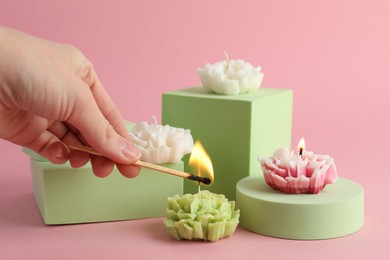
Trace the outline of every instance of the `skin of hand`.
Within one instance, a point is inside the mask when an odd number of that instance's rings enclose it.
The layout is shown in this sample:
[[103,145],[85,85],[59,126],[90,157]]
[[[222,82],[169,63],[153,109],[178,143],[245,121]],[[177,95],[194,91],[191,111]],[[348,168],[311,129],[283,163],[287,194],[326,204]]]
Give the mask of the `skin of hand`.
[[[131,164],[140,159],[140,151],[134,146],[125,126],[122,117],[100,81],[90,61],[77,49],[70,45],[56,43],[45,40],[8,28],[0,26],[0,138],[28,148],[36,152],[57,164],[62,164],[69,160],[72,167],[81,167],[91,160],[92,168],[95,175],[99,177],[104,177],[110,174],[115,164],[120,172],[126,177],[134,177],[138,175],[140,168]],[[90,155],[84,152],[70,150],[66,144],[74,144],[79,143],[91,146],[106,157]]]

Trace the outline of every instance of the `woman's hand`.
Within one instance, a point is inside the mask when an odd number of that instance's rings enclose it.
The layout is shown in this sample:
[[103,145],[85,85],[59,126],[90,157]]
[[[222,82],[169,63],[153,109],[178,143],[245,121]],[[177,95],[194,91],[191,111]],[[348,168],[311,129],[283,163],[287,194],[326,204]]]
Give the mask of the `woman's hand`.
[[[140,152],[133,144],[124,125],[122,117],[100,82],[90,61],[77,49],[69,45],[60,44],[44,40],[4,27],[0,27],[0,138],[28,148],[47,158],[54,163],[65,163],[68,159],[73,167],[80,167],[84,165],[91,159],[92,167],[96,176],[105,177],[112,171],[115,162],[120,172],[127,177],[135,177],[139,172],[139,167],[130,164],[140,159]],[[66,144],[82,143],[91,146],[106,157],[93,156],[84,152],[70,150]]]

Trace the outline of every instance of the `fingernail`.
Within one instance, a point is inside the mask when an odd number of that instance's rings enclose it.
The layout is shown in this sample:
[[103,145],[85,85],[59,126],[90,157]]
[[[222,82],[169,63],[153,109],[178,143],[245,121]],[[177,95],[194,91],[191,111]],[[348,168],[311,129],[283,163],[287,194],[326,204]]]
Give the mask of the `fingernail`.
[[69,150],[64,144],[60,142],[55,142],[57,143],[52,144],[50,148],[49,148],[51,152],[54,156],[54,158],[53,158],[55,163],[63,163],[67,161],[69,156]]
[[132,160],[133,161],[137,160],[140,158],[141,154],[140,150],[134,145],[126,141],[124,143],[124,147],[122,150],[123,155],[128,159]]
[[59,149],[57,150],[56,159],[61,160],[65,159],[66,157],[66,153],[64,149]]

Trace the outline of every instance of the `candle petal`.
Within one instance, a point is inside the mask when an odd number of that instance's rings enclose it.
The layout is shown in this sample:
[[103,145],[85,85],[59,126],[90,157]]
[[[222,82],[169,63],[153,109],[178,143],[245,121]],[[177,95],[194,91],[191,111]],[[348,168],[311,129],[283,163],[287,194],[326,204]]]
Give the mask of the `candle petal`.
[[298,193],[306,193],[310,186],[310,179],[303,175],[300,176],[296,178],[292,177],[288,177],[287,179],[288,185],[288,191],[287,193],[295,194]]

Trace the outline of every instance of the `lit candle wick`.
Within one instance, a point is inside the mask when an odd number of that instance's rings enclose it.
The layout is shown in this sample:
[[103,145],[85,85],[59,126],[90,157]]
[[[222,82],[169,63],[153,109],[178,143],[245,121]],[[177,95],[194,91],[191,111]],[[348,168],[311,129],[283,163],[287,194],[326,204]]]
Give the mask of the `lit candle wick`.
[[305,148],[305,142],[303,138],[301,138],[298,144],[299,154],[300,157],[302,157],[303,151]]

